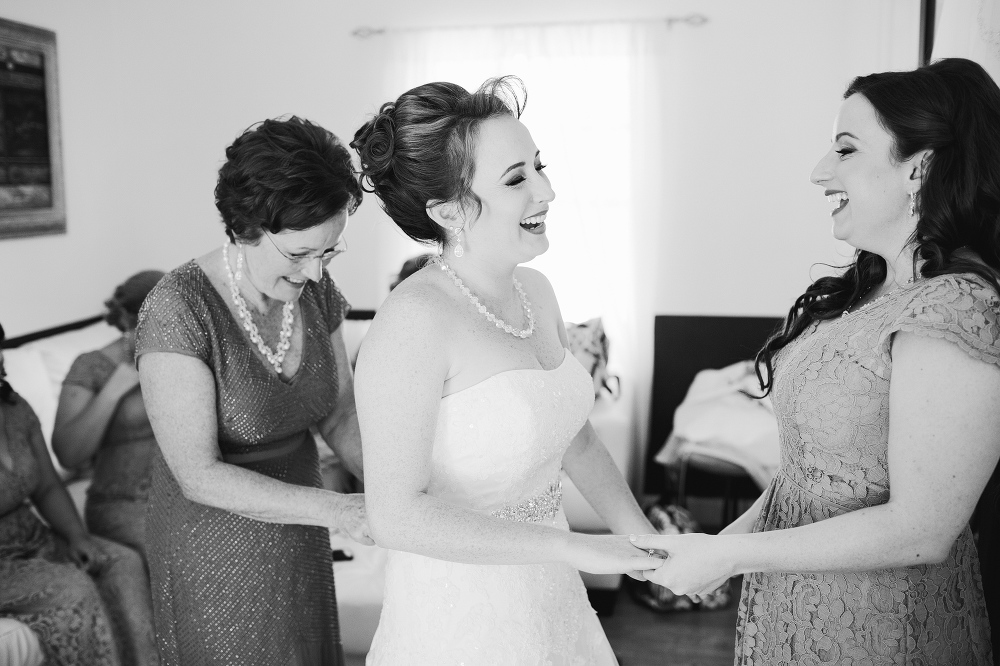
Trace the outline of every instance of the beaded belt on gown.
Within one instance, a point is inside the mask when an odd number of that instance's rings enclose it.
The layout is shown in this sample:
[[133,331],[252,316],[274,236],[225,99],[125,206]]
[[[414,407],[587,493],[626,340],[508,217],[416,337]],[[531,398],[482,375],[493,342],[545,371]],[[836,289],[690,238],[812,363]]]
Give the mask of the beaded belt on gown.
[[561,478],[550,483],[547,489],[541,493],[516,504],[507,506],[491,512],[492,516],[516,522],[540,522],[549,520],[556,516],[561,508],[562,492]]

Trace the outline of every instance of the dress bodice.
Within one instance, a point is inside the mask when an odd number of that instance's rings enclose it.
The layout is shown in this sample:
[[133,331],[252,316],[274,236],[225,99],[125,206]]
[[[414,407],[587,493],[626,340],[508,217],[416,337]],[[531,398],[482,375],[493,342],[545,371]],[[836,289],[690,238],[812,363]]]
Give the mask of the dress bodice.
[[494,510],[536,496],[559,478],[562,456],[588,417],[594,402],[593,383],[588,373],[567,350],[560,365],[553,369],[515,369],[496,374],[479,383],[443,398],[440,404],[432,456],[432,475],[428,491],[431,495],[479,510]]

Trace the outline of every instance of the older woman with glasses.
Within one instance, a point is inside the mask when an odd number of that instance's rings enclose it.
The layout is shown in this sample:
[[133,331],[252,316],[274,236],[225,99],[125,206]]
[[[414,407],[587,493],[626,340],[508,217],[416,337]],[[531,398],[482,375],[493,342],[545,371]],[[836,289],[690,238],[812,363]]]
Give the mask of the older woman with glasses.
[[152,290],[141,312],[135,347],[142,391],[159,450],[153,461],[147,527],[147,543],[157,639],[164,665],[230,663],[311,666],[343,664],[328,529],[340,530],[370,545],[362,497],[321,490],[317,453],[310,431],[315,428],[354,474],[361,475],[361,452],[351,372],[340,327],[349,307],[324,267],[346,247],[341,235],[362,198],[347,152],[334,135],[309,121],[293,118],[266,121],[240,135],[227,150],[215,193],[227,236],[222,246],[173,270]]

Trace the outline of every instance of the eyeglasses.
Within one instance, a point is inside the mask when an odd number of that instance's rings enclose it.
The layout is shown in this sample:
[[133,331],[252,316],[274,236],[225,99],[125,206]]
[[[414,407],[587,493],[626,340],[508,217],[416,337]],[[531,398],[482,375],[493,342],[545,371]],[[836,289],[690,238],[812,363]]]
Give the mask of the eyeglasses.
[[324,266],[328,265],[334,258],[348,249],[346,241],[342,236],[337,242],[334,247],[318,255],[292,256],[283,251],[273,240],[269,232],[264,231],[264,235],[267,236],[274,248],[293,265],[298,266],[304,266],[310,262],[318,259]]

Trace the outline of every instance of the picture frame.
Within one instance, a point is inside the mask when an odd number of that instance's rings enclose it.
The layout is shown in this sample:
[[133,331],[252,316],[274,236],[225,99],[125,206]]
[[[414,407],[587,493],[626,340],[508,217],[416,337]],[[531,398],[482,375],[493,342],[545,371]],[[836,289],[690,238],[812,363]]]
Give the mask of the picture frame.
[[66,233],[66,218],[59,106],[56,36],[53,31],[0,18],[0,239]]

